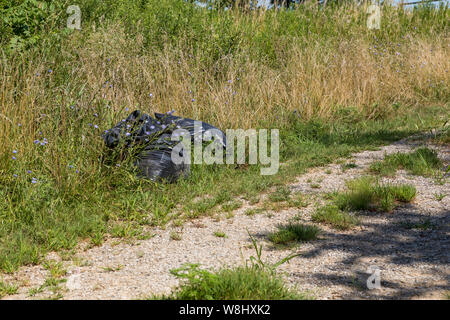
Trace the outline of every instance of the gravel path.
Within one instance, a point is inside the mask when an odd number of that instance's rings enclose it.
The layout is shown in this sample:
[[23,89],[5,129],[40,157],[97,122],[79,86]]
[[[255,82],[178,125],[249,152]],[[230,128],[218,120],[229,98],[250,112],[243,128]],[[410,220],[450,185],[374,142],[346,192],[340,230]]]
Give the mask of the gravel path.
[[[274,248],[264,235],[276,229],[276,225],[294,217],[308,224],[317,204],[323,201],[322,193],[344,189],[345,180],[362,176],[369,165],[374,161],[383,159],[385,153],[406,152],[420,145],[420,140],[406,139],[374,151],[366,151],[356,154],[345,162],[353,162],[357,167],[343,171],[340,164],[332,164],[326,167],[316,168],[301,176],[290,187],[292,191],[306,194],[312,203],[304,209],[289,209],[250,216],[243,214],[249,204],[233,212],[235,217],[218,220],[207,217],[186,222],[183,227],[151,230],[156,235],[148,240],[129,242],[110,239],[101,246],[78,251],[76,259],[63,262],[67,269],[66,282],[61,285],[63,299],[137,299],[153,294],[168,293],[179,282],[169,271],[186,263],[200,263],[202,267],[211,269],[242,264],[254,253],[247,230],[263,245],[263,259],[274,262],[293,252],[301,254],[279,268],[284,275],[288,285],[309,293],[318,299],[442,299],[449,289],[450,217],[450,186],[448,182],[441,184],[430,178],[410,175],[399,170],[392,182],[414,184],[417,189],[417,196],[413,203],[399,207],[391,213],[369,213],[360,215],[361,224],[350,231],[337,231],[321,225],[323,232],[318,240],[287,249]],[[3,299],[32,299],[50,297],[48,289],[31,297],[28,290],[42,286],[49,272],[40,266],[22,268],[13,275],[3,275],[4,281],[19,283],[20,287],[16,295],[8,296]],[[380,272],[380,288],[368,290],[366,282],[372,271],[368,272],[369,266],[375,266]],[[438,146],[439,155],[448,166],[450,162],[450,146]],[[425,230],[404,227],[409,223],[422,223],[427,220],[435,227]],[[175,230],[181,234],[181,240],[172,240],[170,235]],[[225,238],[215,237],[214,231],[221,231],[227,234]],[[436,198],[436,194],[446,194],[440,202]],[[59,260],[58,255],[53,253],[48,257]],[[314,183],[320,184],[320,188],[310,187]]]

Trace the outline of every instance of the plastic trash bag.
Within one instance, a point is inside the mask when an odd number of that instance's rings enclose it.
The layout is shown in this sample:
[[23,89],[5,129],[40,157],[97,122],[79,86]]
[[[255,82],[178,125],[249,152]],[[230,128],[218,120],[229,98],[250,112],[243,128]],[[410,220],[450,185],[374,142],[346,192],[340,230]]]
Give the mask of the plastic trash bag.
[[[175,116],[170,113],[167,114],[155,113],[155,119],[137,109],[126,118],[122,120],[114,127],[104,132],[103,138],[107,147],[118,151],[123,150],[128,151],[127,155],[133,158],[134,164],[139,170],[139,175],[150,179],[156,181],[163,179],[172,183],[181,177],[188,177],[190,170],[190,165],[185,163],[177,164],[173,162],[171,157],[173,149],[180,142],[176,141],[171,141],[171,136],[174,131],[178,129],[183,129],[188,130],[191,136],[191,144],[197,136],[201,138],[204,132],[212,129],[217,133],[216,137],[224,147],[226,146],[225,137],[222,131],[211,125],[203,122],[198,122],[201,124],[199,132],[195,132],[194,120]],[[183,158],[183,151],[181,148],[179,156]]]
[[215,138],[218,139],[223,146],[226,147],[226,137],[224,133],[219,129],[207,123],[201,121],[197,121],[200,125],[199,129],[196,133],[195,122],[197,120],[175,116],[168,114],[155,113],[155,118],[166,125],[175,124],[180,128],[188,130],[190,133],[193,141],[197,137],[201,137],[205,131],[212,130],[216,133]]

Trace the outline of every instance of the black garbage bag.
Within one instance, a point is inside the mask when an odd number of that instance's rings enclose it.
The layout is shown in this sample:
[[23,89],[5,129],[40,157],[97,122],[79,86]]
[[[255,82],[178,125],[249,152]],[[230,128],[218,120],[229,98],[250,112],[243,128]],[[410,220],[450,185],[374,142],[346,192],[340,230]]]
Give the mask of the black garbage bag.
[[[137,154],[135,164],[139,169],[141,175],[155,181],[163,179],[169,182],[174,182],[182,177],[188,177],[190,170],[190,165],[185,163],[178,164],[173,162],[171,157],[173,148],[177,142],[170,140],[171,134],[163,133],[156,141],[146,145],[144,149]],[[180,150],[180,157],[183,157],[183,150]]]
[[155,118],[159,120],[162,124],[168,125],[175,124],[179,128],[185,129],[189,131],[191,135],[193,141],[197,136],[201,136],[205,131],[212,130],[216,133],[215,138],[218,139],[223,146],[226,147],[226,137],[224,133],[219,129],[207,123],[200,121],[198,121],[200,125],[198,132],[196,132],[195,123],[196,120],[174,116],[169,113],[167,114],[155,113]]
[[[134,158],[134,163],[139,170],[140,175],[155,181],[163,179],[172,183],[181,177],[188,177],[190,170],[190,165],[185,163],[177,164],[173,162],[171,157],[173,149],[180,142],[176,141],[171,141],[171,136],[174,131],[178,129],[183,129],[188,130],[191,136],[191,144],[197,135],[203,134],[206,130],[214,129],[217,137],[225,148],[225,136],[222,131],[209,124],[202,122],[200,132],[195,132],[194,123],[193,119],[178,117],[174,116],[170,113],[166,114],[155,113],[156,119],[138,110],[136,110],[112,128],[104,132],[103,138],[107,147],[113,150],[122,150],[131,151],[126,154]],[[183,158],[183,149],[179,149],[179,156]]]

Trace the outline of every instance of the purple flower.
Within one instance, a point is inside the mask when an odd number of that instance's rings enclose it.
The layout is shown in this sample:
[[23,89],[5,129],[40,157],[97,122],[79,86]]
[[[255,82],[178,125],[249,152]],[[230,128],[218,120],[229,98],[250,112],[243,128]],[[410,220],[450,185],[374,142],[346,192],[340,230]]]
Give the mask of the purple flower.
[[93,128],[98,129],[98,126],[96,125],[93,126],[95,127]]
[[194,98],[190,101],[194,102],[196,100]]
[[16,160],[16,157],[14,156],[11,157],[13,158],[11,159]]
[[17,150],[13,150],[13,154],[16,154],[17,152]]
[[51,68],[47,71],[50,73],[52,73],[52,69]]
[[151,93],[148,95],[151,97],[153,97],[153,94]]
[[128,132],[127,131],[126,136],[130,136],[132,134]]
[[128,113],[129,109],[128,107],[124,109],[126,110],[124,111],[127,111]]
[[27,170],[28,175],[29,174],[33,172],[31,170]]
[[13,175],[16,179],[18,176],[17,174],[13,174]]
[[78,168],[75,172],[78,174],[79,172]]
[[162,125],[162,128],[165,129],[167,127],[164,125]]
[[156,126],[152,125],[150,127],[151,130],[155,129],[155,127]]
[[94,113],[94,117],[98,117],[98,114],[96,113]]
[[41,142],[38,140],[34,140],[34,144],[39,144]]

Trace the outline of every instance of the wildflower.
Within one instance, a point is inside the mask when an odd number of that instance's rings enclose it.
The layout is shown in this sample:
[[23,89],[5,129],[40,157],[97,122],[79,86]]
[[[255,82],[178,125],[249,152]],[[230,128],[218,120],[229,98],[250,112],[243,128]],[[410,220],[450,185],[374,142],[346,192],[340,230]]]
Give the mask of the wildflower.
[[18,127],[21,127],[23,125],[20,123],[19,122]]
[[33,177],[31,183],[34,184],[38,182],[36,178]]
[[36,74],[36,76],[39,76],[40,75],[38,71]]
[[194,98],[190,101],[194,102],[196,100]]
[[94,117],[98,117],[98,114],[96,113],[94,113]]
[[75,172],[78,174],[79,172],[78,168]]
[[155,127],[156,126],[152,125],[150,127],[151,130],[155,129]]
[[153,94],[151,93],[148,95],[151,97],[153,97]]
[[17,152],[17,150],[13,150],[13,154],[16,154]]
[[132,133],[126,132],[126,136],[130,136],[131,134]]
[[52,69],[51,68],[47,71],[50,73],[52,73]]
[[95,127],[93,128],[98,129],[98,126],[96,125],[93,126]]
[[164,125],[162,125],[162,128],[165,129],[167,127]]
[[28,175],[29,174],[33,172],[31,170],[27,170]]
[[124,109],[126,110],[124,111],[127,111],[128,113],[129,109],[128,107]]
[[109,132],[110,131],[106,130],[104,132],[105,134]]
[[13,158],[11,159],[16,160],[16,157],[14,156],[11,157]]
[[38,140],[34,140],[34,144],[39,144],[41,142]]
[[16,179],[18,176],[17,174],[13,174],[13,175]]

